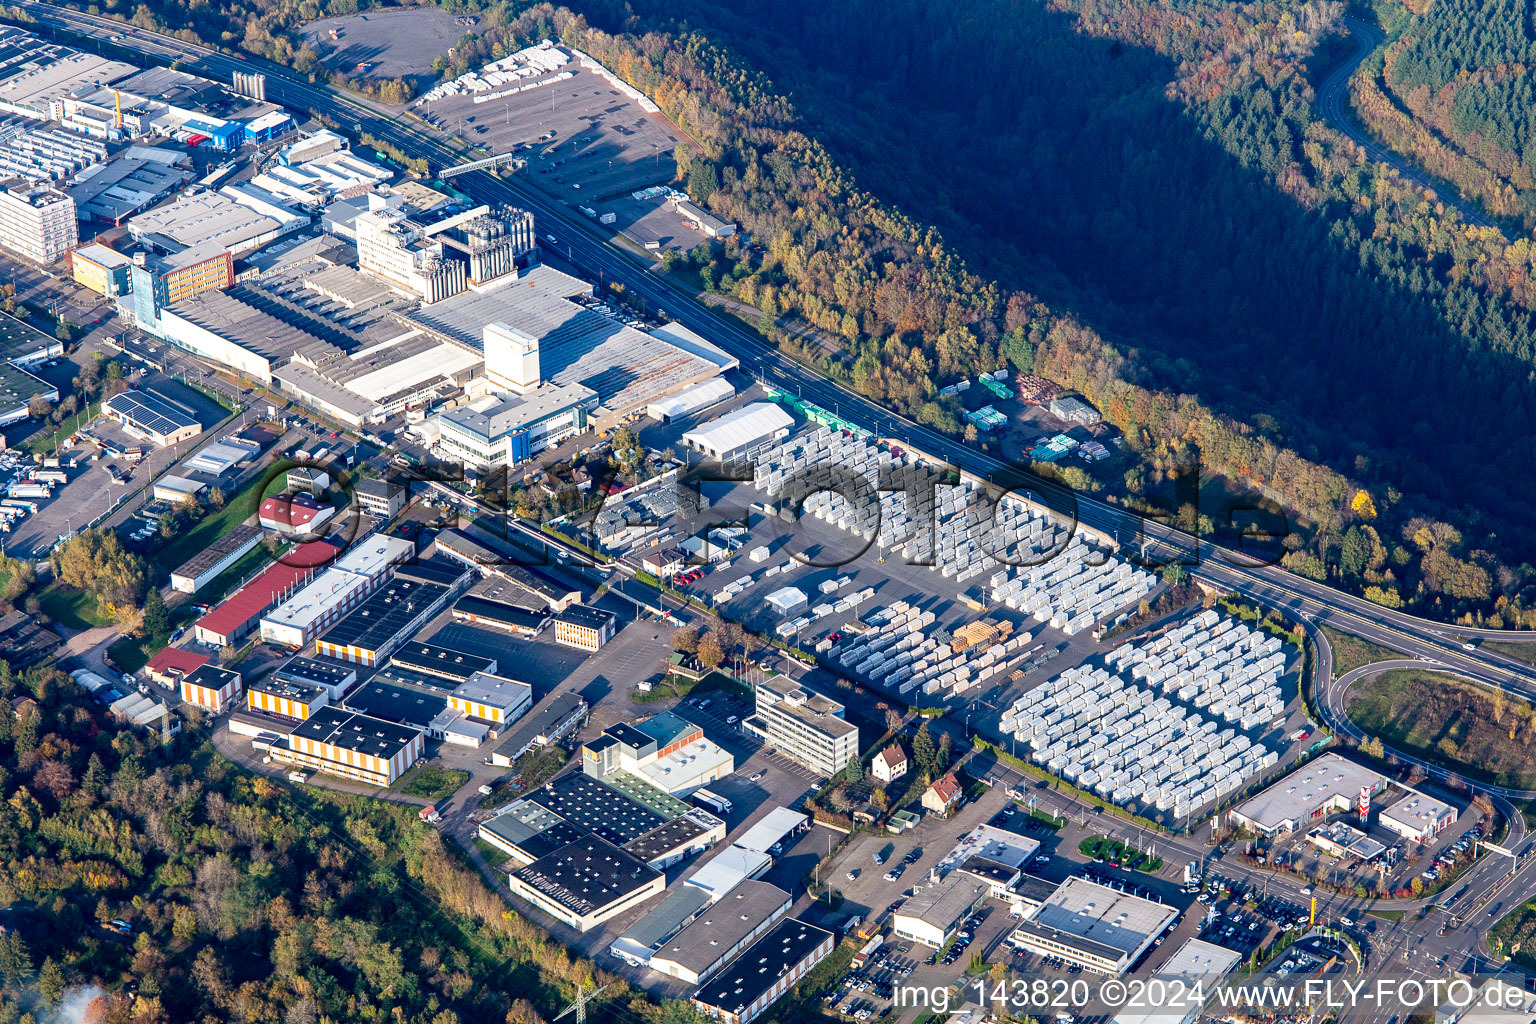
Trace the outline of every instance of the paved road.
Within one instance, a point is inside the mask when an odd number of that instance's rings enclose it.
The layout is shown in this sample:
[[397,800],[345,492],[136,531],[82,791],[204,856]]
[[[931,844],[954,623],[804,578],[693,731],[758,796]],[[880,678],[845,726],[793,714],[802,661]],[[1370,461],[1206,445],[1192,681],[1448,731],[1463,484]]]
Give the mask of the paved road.
[[1344,17],[1341,21],[1355,47],[1351,57],[1331,72],[1317,88],[1317,104],[1329,125],[1362,147],[1372,160],[1392,167],[1404,178],[1435,193],[1442,202],[1458,211],[1464,221],[1483,227],[1500,226],[1478,207],[1461,196],[1455,188],[1435,178],[1399,154],[1384,145],[1371,135],[1356,117],[1349,99],[1349,82],[1362,62],[1384,42],[1384,35],[1378,28],[1356,18]]

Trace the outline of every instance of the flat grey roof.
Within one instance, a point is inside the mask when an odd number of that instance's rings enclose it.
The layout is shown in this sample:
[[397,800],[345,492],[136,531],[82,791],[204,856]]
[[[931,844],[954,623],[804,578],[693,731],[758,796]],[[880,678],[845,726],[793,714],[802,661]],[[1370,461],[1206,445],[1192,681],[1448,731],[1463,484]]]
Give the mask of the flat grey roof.
[[1161,932],[1178,913],[1175,908],[1116,890],[1081,877],[1069,877],[1034,913],[1029,922],[1036,926],[1094,942],[1128,956],[1133,955],[1150,939]]
[[656,950],[654,956],[674,962],[696,974],[702,974],[758,928],[782,910],[787,911],[791,903],[790,895],[778,887],[759,880],[747,879],[739,884]]
[[1382,773],[1358,764],[1329,751],[1301,766],[1271,786],[1238,806],[1235,812],[1267,830],[1278,828],[1288,821],[1302,821],[1325,802],[1339,797],[1353,803],[1362,787],[1375,787],[1383,781]]

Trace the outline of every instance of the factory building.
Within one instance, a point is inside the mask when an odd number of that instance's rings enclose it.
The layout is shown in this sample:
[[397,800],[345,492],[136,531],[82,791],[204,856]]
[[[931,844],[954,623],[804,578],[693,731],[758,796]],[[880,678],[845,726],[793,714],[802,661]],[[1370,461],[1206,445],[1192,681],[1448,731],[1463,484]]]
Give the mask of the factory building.
[[401,570],[315,641],[317,654],[368,667],[380,665],[395,648],[441,610],[451,596],[466,580],[467,575],[425,565],[415,565]]
[[354,667],[342,663],[325,661],[297,656],[282,664],[273,675],[274,680],[318,687],[326,692],[330,701],[340,700],[357,680],[357,673]]
[[323,707],[316,711],[289,735],[287,746],[273,746],[270,754],[278,760],[379,787],[390,786],[423,755],[423,734],[418,730],[332,707]]
[[535,247],[532,214],[524,211],[493,212],[485,205],[435,222],[420,222],[382,194],[370,194],[367,211],[357,215],[352,224],[359,256],[359,268],[430,304],[517,272],[519,264],[528,262]]
[[1291,833],[1314,821],[1354,808],[1368,810],[1372,796],[1385,790],[1387,782],[1381,773],[1330,752],[1322,754],[1296,769],[1276,783],[1230,811],[1231,823],[1261,836],[1272,837]]
[[70,275],[75,282],[104,297],[111,298],[128,294],[130,290],[129,268],[132,260],[103,245],[92,243],[75,248],[69,255]]
[[788,893],[768,883],[757,880],[744,880],[720,901],[707,905],[700,915],[649,956],[647,966],[660,973],[694,985],[701,984],[724,968],[736,955],[763,935],[790,910],[792,901]]
[[521,718],[532,705],[532,687],[523,682],[483,672],[476,672],[454,689],[447,701],[448,707],[464,715],[492,723],[499,727],[507,726]]
[[681,439],[683,443],[718,461],[723,461],[745,454],[756,447],[786,438],[794,425],[794,419],[774,402],[758,402],[743,406],[682,435]]
[[481,673],[495,674],[498,670],[497,659],[463,652],[427,642],[413,641],[403,645],[390,655],[390,666],[447,681],[450,686],[460,684]]
[[693,1006],[705,1016],[722,1024],[748,1024],[760,1015],[833,951],[836,941],[832,933],[793,918],[785,918],[710,981],[697,990],[692,997]]
[[616,629],[617,618],[612,612],[582,605],[573,605],[556,615],[554,619],[554,638],[557,643],[594,653],[613,637]]
[[311,541],[288,552],[197,621],[194,626],[194,636],[200,643],[220,647],[232,645],[252,631],[266,611],[307,585],[321,569],[340,554],[340,549],[323,541]]
[[596,393],[580,385],[541,385],[522,395],[488,395],[438,416],[439,443],[446,453],[483,472],[522,465],[551,446],[586,429],[586,410],[595,404]]
[[260,529],[249,524],[241,523],[231,528],[228,532],[178,567],[170,575],[172,589],[178,592],[192,594],[216,578],[255,548],[261,541],[263,535]]
[[75,201],[66,194],[46,185],[34,185],[21,181],[12,181],[8,183],[0,182],[0,247],[14,255],[32,263],[42,265],[56,262],[77,245],[79,241]]
[[234,283],[233,258],[226,249],[214,242],[209,242],[165,254],[143,251],[134,254],[128,268],[133,319],[142,329],[158,334],[166,333],[161,317],[167,308],[192,299],[209,291],[229,289]]
[[514,869],[507,878],[511,893],[557,920],[583,933],[664,891],[665,875],[598,836],[589,834],[530,864]]
[[156,392],[147,390],[130,390],[111,396],[102,403],[102,413],[120,425],[133,437],[149,441],[160,447],[167,447],[199,435],[203,429],[189,409],[168,399]]
[[393,574],[396,566],[415,556],[414,544],[403,538],[374,534],[355,543],[323,572],[261,620],[261,637],[265,641],[302,649],[315,636],[363,601],[381,583]]
[[251,711],[262,712],[299,721],[308,720],[316,711],[330,704],[330,692],[322,686],[283,678],[275,674],[253,684],[246,691],[247,705]]
[[844,718],[844,705],[799,685],[785,676],[776,673],[757,683],[755,690],[755,713],[742,721],[742,728],[789,758],[829,779],[858,756],[858,729]]
[[1014,946],[1045,956],[1057,956],[1093,972],[1116,975],[1127,971],[1179,918],[1176,908],[1119,891],[1081,877],[1070,877],[1058,887],[1055,893],[1025,917],[1009,938]]
[[536,746],[549,746],[557,744],[576,731],[587,716],[589,706],[580,696],[569,692],[559,692],[546,697],[544,702],[523,718],[512,732],[503,736],[490,754],[491,763],[498,767],[512,767],[521,756]]
[[184,702],[217,714],[221,713],[232,705],[241,692],[242,680],[240,673],[208,664],[204,664],[181,678],[180,687],[181,698]]
[[681,796],[733,773],[735,769],[733,754],[705,738],[701,728],[669,712],[663,712],[637,724],[619,723],[607,728],[602,735],[582,746],[582,772],[594,778],[609,780],[619,773],[627,773],[669,794]]
[[531,639],[539,634],[549,622],[548,612],[535,612],[519,606],[468,595],[456,602],[452,612],[454,620],[497,629],[525,639]]
[[892,916],[893,931],[899,937],[937,949],[947,944],[967,919],[990,895],[990,886],[957,871],[938,883],[920,887]]
[[307,537],[319,532],[335,513],[334,506],[320,504],[305,494],[288,495],[283,494],[265,498],[258,509],[258,521],[263,528],[284,536]]

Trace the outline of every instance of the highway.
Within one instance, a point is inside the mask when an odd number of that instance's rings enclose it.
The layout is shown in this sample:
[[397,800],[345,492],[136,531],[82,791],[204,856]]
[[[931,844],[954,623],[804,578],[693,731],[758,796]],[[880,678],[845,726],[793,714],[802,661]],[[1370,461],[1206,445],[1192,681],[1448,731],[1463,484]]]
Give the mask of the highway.
[[1500,226],[1477,206],[1463,198],[1455,188],[1434,178],[1416,165],[1375,139],[1355,117],[1349,98],[1349,83],[1360,64],[1384,42],[1384,36],[1378,28],[1356,18],[1344,17],[1340,21],[1357,48],[1350,58],[1331,72],[1317,88],[1317,104],[1330,126],[1359,145],[1372,160],[1393,167],[1400,176],[1433,193],[1448,206],[1455,208],[1465,222],[1482,227]]

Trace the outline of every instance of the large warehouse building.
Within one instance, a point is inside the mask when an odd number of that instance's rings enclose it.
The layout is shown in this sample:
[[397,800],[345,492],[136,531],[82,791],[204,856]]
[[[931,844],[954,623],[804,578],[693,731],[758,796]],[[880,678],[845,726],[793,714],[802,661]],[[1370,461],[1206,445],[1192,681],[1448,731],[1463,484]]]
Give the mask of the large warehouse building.
[[589,834],[525,866],[516,868],[508,875],[508,885],[513,893],[558,921],[585,932],[660,893],[665,888],[665,875],[596,835]]
[[785,918],[713,979],[697,990],[692,998],[694,1007],[707,1017],[722,1024],[749,1024],[831,953],[837,941],[832,933],[793,918]]
[[417,730],[332,707],[321,707],[289,734],[287,747],[274,746],[271,751],[273,758],[382,788],[392,784],[423,754],[423,735]]
[[1386,788],[1386,780],[1381,773],[1330,752],[1323,754],[1298,768],[1273,785],[1238,806],[1230,812],[1232,823],[1262,836],[1276,836],[1295,832],[1310,822],[1353,808],[1368,808],[1372,797]]
[[1009,940],[1016,946],[1046,956],[1056,956],[1094,972],[1113,975],[1123,973],[1177,921],[1178,912],[1174,907],[1125,893],[1082,877],[1071,877],[1018,925]]
[[173,445],[201,434],[202,428],[190,409],[151,390],[130,390],[111,396],[102,403],[102,412],[110,419],[120,424],[128,434],[163,447]]

